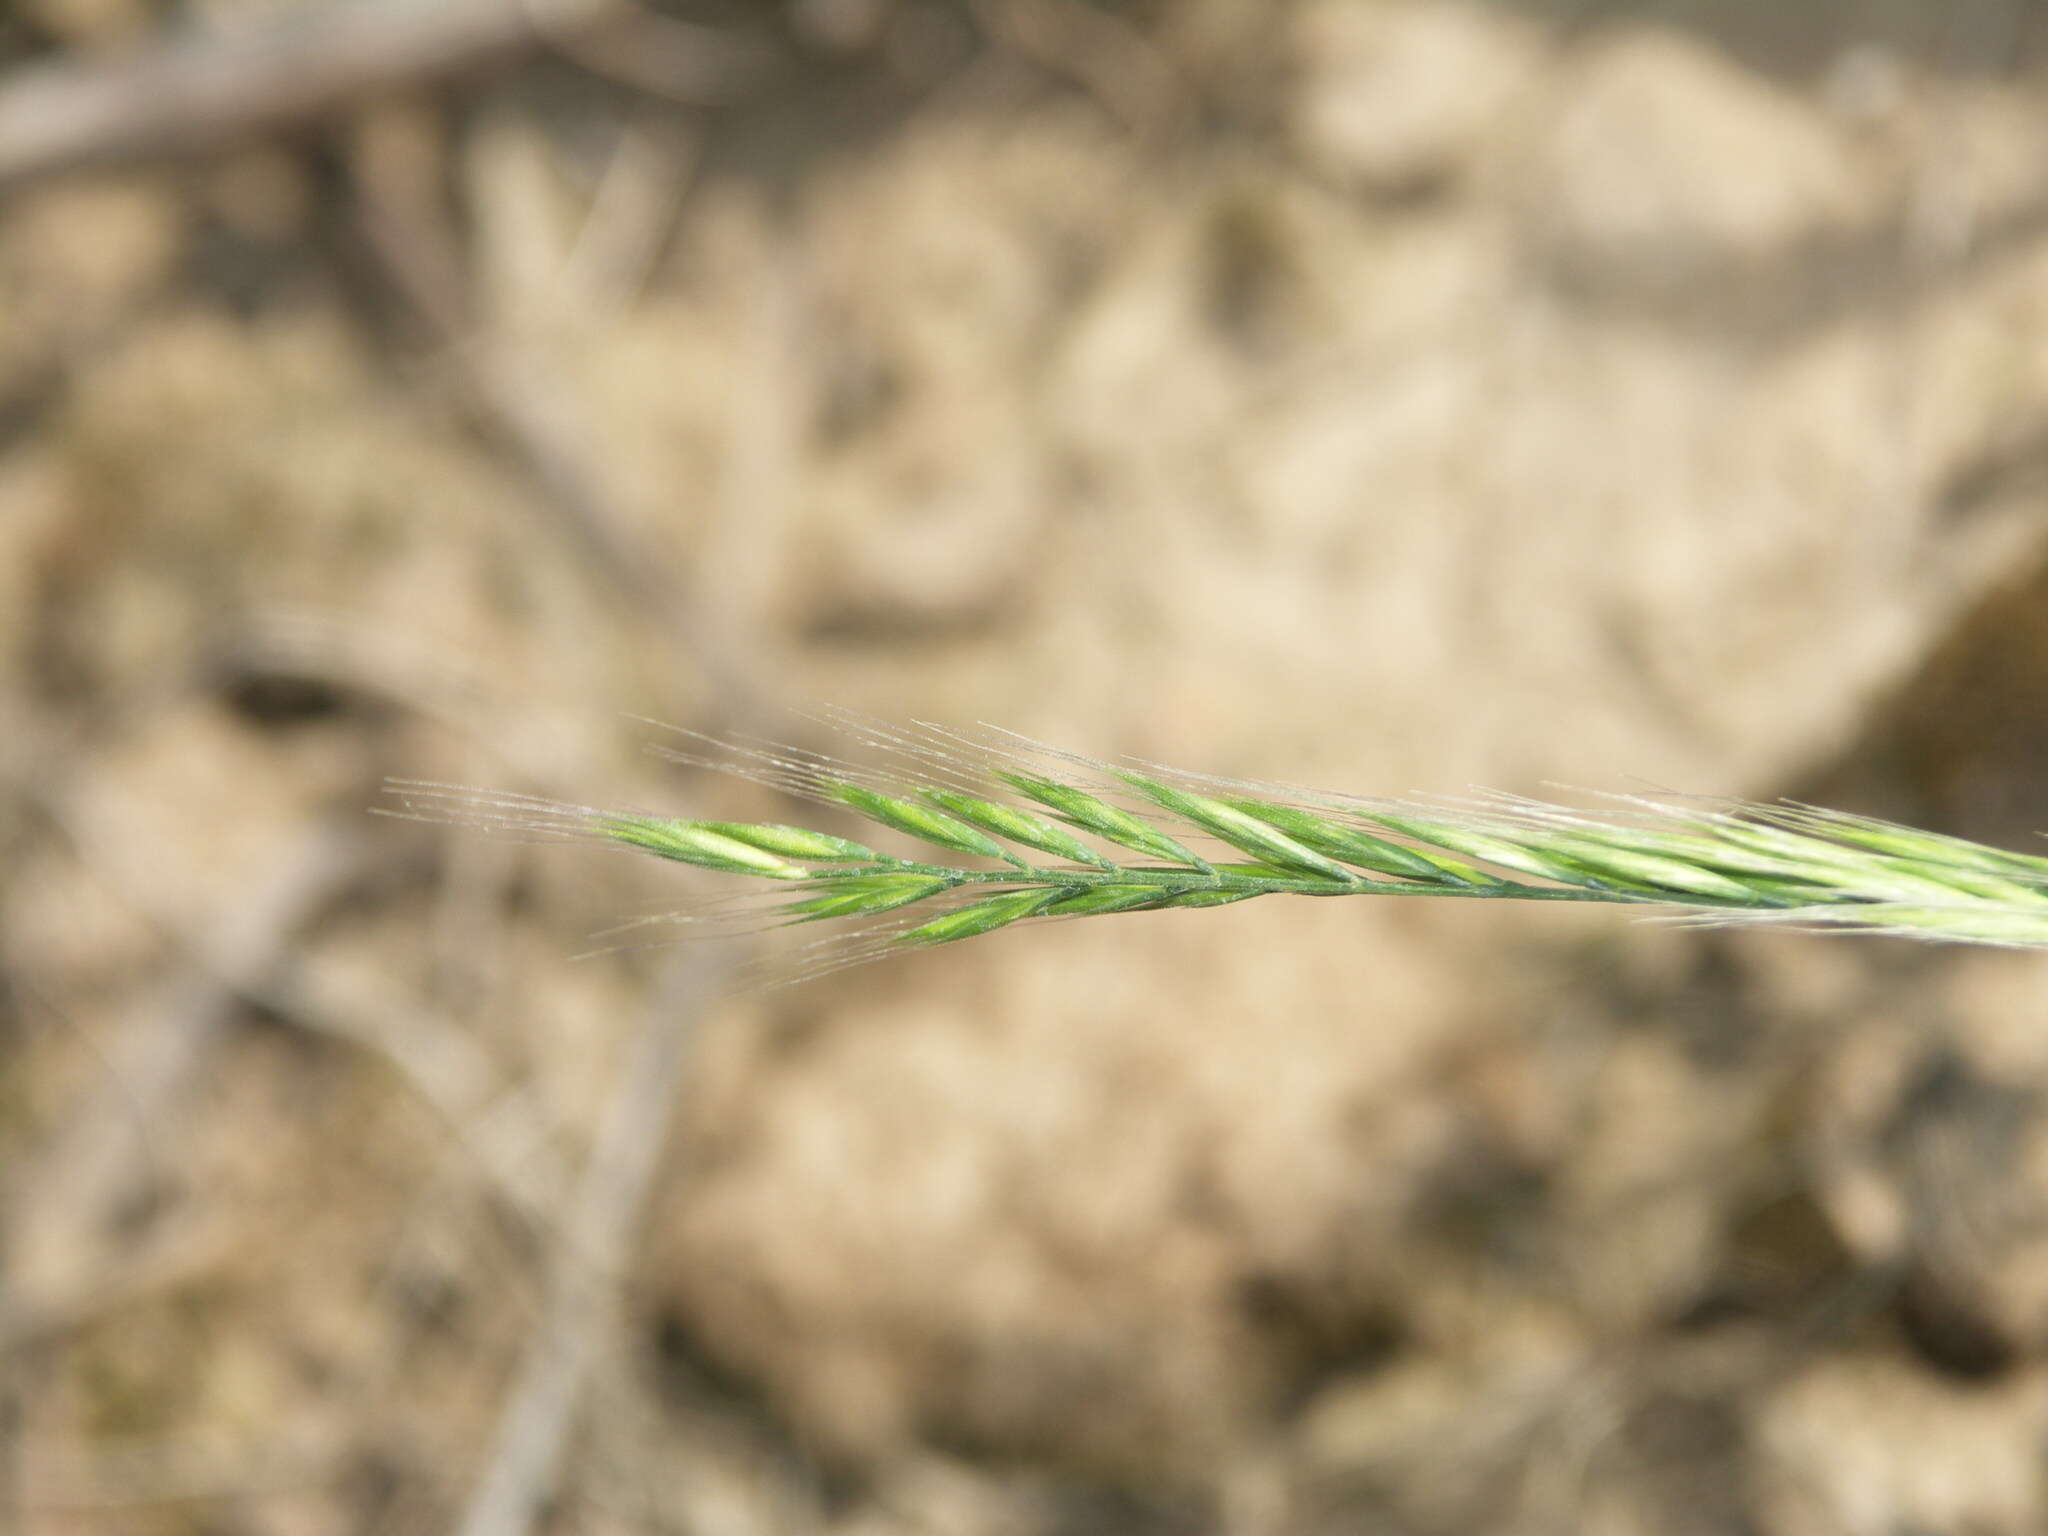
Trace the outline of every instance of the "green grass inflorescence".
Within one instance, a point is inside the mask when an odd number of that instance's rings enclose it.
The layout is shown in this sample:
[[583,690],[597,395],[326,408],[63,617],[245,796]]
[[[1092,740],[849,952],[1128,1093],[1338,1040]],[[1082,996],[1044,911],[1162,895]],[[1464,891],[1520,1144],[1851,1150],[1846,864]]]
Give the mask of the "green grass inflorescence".
[[1451,807],[1306,794],[976,742],[933,728],[863,734],[898,760],[883,776],[792,748],[744,746],[716,759],[671,753],[685,762],[721,767],[824,803],[923,846],[921,854],[900,855],[824,831],[778,823],[713,821],[611,811],[413,783],[393,785],[413,813],[593,839],[770,886],[769,906],[741,910],[753,923],[833,923],[848,931],[844,941],[819,946],[806,974],[895,950],[951,943],[1028,921],[1222,905],[1265,896],[1391,896],[1599,903],[1672,908],[1693,921],[1775,923],[1893,933],[1937,941],[2048,948],[2048,861],[1868,818],[1800,806],[1626,799],[1608,815],[1507,797]]

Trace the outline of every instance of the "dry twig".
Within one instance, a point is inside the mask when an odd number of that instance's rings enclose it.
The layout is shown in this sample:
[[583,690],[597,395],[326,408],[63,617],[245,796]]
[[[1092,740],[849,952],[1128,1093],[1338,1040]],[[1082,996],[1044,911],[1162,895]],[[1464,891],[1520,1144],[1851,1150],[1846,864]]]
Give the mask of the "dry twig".
[[363,218],[363,234],[382,275],[427,327],[457,370],[461,389],[481,429],[523,470],[538,490],[540,507],[601,580],[648,620],[675,655],[692,659],[711,696],[710,714],[729,728],[758,719],[773,693],[739,645],[705,615],[678,570],[634,531],[614,502],[595,454],[560,402],[558,391],[535,356],[504,335],[479,346],[468,306],[439,255],[442,242],[417,227],[417,214],[379,201],[372,189]]
[[533,1527],[555,1484],[568,1435],[615,1299],[613,1287],[659,1162],[687,1065],[690,1040],[699,1018],[720,992],[731,963],[722,950],[678,951],[622,1064],[555,1258],[546,1313],[530,1342],[517,1382],[501,1416],[492,1455],[472,1494],[460,1528],[461,1536],[525,1536]]
[[[118,1029],[101,1087],[89,1103],[67,1118],[64,1131],[23,1184],[10,1235],[19,1258],[9,1274],[5,1308],[11,1332],[47,1326],[47,1317],[106,1263],[105,1248],[150,1161],[150,1140],[176,1122],[221,1038],[242,987],[272,972],[294,932],[362,870],[361,839],[335,825],[313,828],[264,881],[196,940],[204,958],[162,989],[147,992]],[[67,829],[91,858],[96,840],[67,817]],[[95,856],[94,865],[107,873],[111,861]]]
[[181,157],[329,116],[364,100],[458,75],[538,48],[554,48],[583,63],[617,73],[620,59],[636,60],[635,83],[675,99],[705,102],[723,99],[756,79],[767,61],[762,47],[737,36],[653,15],[621,0],[359,0],[331,4],[266,25],[191,33],[126,59],[56,63],[26,68],[0,84],[0,190],[74,170]]

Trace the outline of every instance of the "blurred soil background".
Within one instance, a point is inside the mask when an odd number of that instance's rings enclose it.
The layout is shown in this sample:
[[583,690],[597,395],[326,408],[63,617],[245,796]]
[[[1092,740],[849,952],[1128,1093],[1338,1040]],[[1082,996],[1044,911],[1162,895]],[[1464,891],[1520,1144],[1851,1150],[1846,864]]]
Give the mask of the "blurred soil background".
[[2024,0],[1485,4],[1454,0],[785,0],[693,5],[584,0],[17,0],[0,11],[0,1529],[32,1535],[614,1534],[1988,1536],[2048,1529],[2048,996],[2041,959],[1858,940],[1675,932],[1598,911],[1286,901],[1036,928],[771,993],[734,991],[735,950],[681,943],[578,960],[595,930],[702,890],[684,871],[370,817],[390,774],[600,802],[794,818],[792,807],[647,756],[641,715],[712,732],[810,732],[790,703],[1013,728],[1083,751],[1374,793],[1568,785],[1807,797],[2009,842],[2048,823],[2048,13]]

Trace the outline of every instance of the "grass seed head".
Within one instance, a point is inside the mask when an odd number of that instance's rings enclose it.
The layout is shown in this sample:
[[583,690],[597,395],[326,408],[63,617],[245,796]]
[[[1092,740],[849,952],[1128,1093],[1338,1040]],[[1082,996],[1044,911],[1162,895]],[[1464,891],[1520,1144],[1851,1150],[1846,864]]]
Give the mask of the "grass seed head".
[[[663,918],[706,933],[771,922],[842,925],[800,950],[785,979],[801,979],[903,948],[952,943],[1034,919],[1226,905],[1265,895],[1405,894],[1428,898],[1560,900],[1667,906],[1687,922],[1750,923],[1899,934],[1936,941],[2048,948],[2048,860],[1816,807],[1627,799],[1609,814],[1498,796],[1465,807],[1359,801],[1096,763],[1003,734],[995,746],[935,727],[856,728],[900,770],[893,775],[772,743],[740,744],[727,766],[747,778],[835,805],[943,852],[938,862],[884,855],[862,842],[792,824],[694,820],[607,811],[515,794],[395,781],[402,815],[548,839],[585,837],[721,873],[789,883],[794,888],[772,902],[713,905]],[[1246,858],[1213,864],[1192,847],[1207,839]],[[952,864],[952,854],[998,863],[995,868]],[[1059,862],[1030,864],[1005,843]],[[1114,802],[1137,795],[1145,816]]]

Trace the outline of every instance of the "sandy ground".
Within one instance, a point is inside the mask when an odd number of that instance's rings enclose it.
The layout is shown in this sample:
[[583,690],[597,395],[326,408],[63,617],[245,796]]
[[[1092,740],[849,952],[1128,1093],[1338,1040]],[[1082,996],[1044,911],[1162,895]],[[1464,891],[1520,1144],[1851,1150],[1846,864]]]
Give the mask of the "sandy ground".
[[[1809,797],[2011,840],[2045,824],[2048,110],[2031,14],[2016,6],[1608,9],[1376,0],[1093,7],[1070,0],[814,0],[691,11],[774,63],[716,107],[659,90],[663,56],[552,46],[202,154],[0,187],[0,1524],[31,1536],[107,1532],[1331,1533],[1843,1536],[2031,1532],[2048,1524],[2048,1041],[2037,960],[1867,941],[1675,932],[1585,911],[1281,902],[1042,927],[774,991],[736,992],[732,950],[668,943],[580,959],[594,931],[707,888],[638,860],[371,818],[385,775],[457,780],[592,802],[792,815],[755,792],[651,758],[644,716],[714,732],[811,733],[793,706],[1005,726],[1089,752],[1369,793],[1567,785]],[[0,26],[0,64],[112,60],[167,22],[140,0],[40,0]],[[219,4],[195,20],[235,36],[280,8]]]

